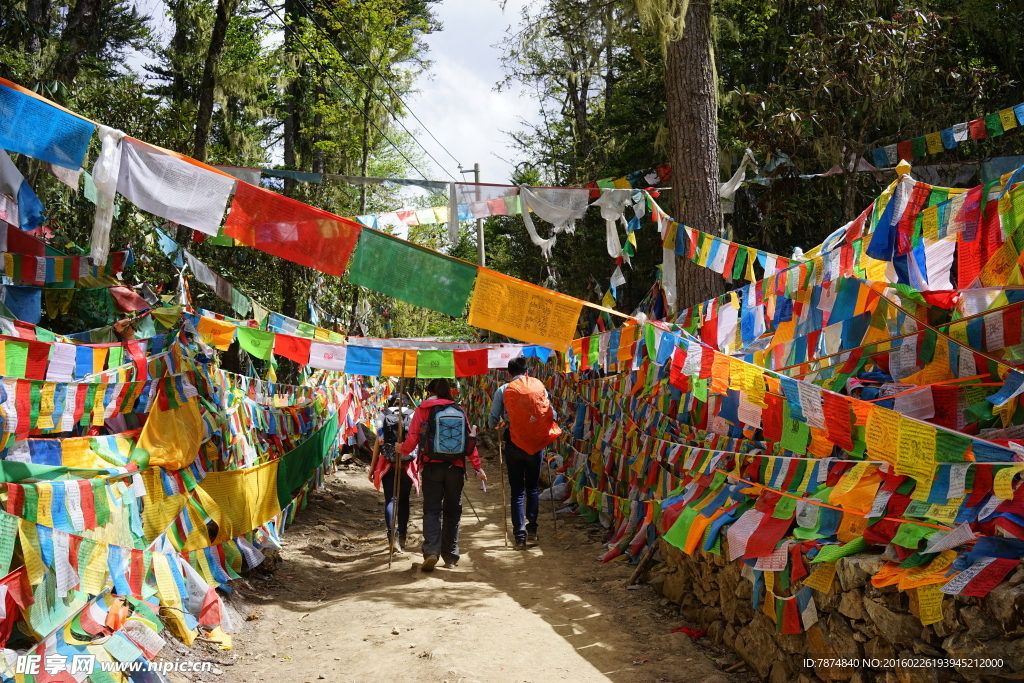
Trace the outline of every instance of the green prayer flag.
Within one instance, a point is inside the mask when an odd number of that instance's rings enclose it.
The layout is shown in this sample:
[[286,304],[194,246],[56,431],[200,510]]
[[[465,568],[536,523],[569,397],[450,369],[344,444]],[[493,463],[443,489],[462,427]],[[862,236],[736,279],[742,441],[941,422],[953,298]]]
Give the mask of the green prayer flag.
[[452,351],[442,350],[420,350],[417,354],[416,367],[418,378],[455,378],[454,356]]
[[911,142],[912,148],[912,154],[914,158],[922,157],[927,155],[927,146],[925,136],[912,138]]
[[265,360],[269,360],[272,354],[275,339],[276,335],[272,332],[260,330],[240,325],[237,329],[237,337],[240,347],[253,356]]
[[124,346],[114,346],[109,348],[107,368],[114,368],[121,365],[123,361],[124,351]]
[[841,545],[826,545],[822,547],[817,555],[812,561],[812,563],[819,563],[836,561],[841,558],[861,552],[867,549],[868,545],[862,536]]
[[665,541],[678,548],[682,549],[685,545],[686,540],[691,526],[699,513],[699,510],[695,507],[689,507],[684,509],[668,532],[663,537]]
[[367,229],[362,231],[350,266],[349,280],[356,284],[411,304],[456,317],[463,315],[476,278],[477,267],[377,231]]
[[771,516],[776,519],[790,519],[794,516],[797,504],[797,499],[786,496],[784,496],[779,499]]
[[985,116],[984,119],[986,127],[988,133],[988,137],[993,137],[1001,135],[1004,133],[1003,127],[998,113],[994,113]]
[[5,358],[6,366],[4,376],[15,378],[25,378],[27,361],[28,346],[27,342],[18,342],[9,340],[4,341],[5,349]]
[[314,339],[316,327],[308,323],[303,322],[299,322],[294,336],[296,336],[308,339]]
[[906,548],[917,549],[921,540],[927,538],[936,532],[937,529],[910,522],[907,522],[902,524],[891,542]]
[[973,441],[970,438],[962,435],[950,432],[940,430],[936,432],[936,461],[941,462],[963,462],[966,451]]
[[240,316],[247,316],[251,308],[251,303],[247,297],[235,287],[231,287],[231,305],[233,310]]

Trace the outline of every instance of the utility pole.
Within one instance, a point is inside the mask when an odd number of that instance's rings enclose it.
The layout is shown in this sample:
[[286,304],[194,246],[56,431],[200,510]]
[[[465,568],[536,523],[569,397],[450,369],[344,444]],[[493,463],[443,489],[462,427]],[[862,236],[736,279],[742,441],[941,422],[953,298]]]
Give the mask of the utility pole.
[[[478,255],[478,265],[485,268],[485,248],[484,243],[483,218],[476,218],[476,224]],[[476,190],[476,195],[477,201],[480,201],[480,190],[479,186],[480,180],[480,168],[479,163],[474,163],[474,178],[477,185]]]
[[[478,266],[485,267],[485,252],[484,241],[483,222],[483,218],[476,218],[476,227],[478,254]],[[475,163],[472,171],[474,174],[474,183],[476,184],[475,195],[477,201],[481,200],[479,184],[480,182],[480,168],[479,163]],[[461,164],[459,166],[459,171],[462,175],[471,171],[463,170]]]

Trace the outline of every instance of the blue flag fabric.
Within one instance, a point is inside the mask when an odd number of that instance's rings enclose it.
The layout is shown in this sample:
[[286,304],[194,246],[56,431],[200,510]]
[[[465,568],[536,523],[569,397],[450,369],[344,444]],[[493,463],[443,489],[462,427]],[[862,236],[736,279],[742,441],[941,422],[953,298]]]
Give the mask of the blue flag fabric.
[[33,97],[0,84],[0,147],[76,171],[82,166],[89,142],[96,128],[94,124]]

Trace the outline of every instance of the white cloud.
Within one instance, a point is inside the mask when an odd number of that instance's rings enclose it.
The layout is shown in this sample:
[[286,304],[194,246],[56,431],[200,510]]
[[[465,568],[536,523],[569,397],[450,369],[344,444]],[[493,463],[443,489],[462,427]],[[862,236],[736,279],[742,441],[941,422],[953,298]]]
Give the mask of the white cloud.
[[[423,79],[416,85],[421,92],[410,95],[406,100],[420,120],[467,169],[475,162],[481,163],[481,182],[507,183],[513,167],[515,151],[510,148],[507,132],[521,128],[520,119],[536,120],[536,104],[517,88],[497,93],[493,88],[503,76],[500,61],[502,50],[496,45],[502,40],[509,25],[519,23],[521,9],[529,0],[510,0],[503,12],[497,0],[446,0],[434,9],[445,30],[424,37],[431,50],[429,56],[434,62],[431,78]],[[417,134],[417,138],[449,172],[458,177],[456,162],[425,132]],[[411,116],[404,122],[413,130],[419,126]],[[472,180],[472,174],[465,174],[466,180]],[[440,178],[448,178],[442,171]]]

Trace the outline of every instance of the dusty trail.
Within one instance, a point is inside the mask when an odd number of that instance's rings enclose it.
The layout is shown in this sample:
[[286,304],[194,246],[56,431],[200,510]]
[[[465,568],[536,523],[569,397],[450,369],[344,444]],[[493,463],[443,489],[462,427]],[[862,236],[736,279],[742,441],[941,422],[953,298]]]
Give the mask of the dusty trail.
[[281,561],[272,578],[238,581],[230,603],[237,609],[234,651],[216,656],[224,663],[221,674],[203,674],[204,679],[231,683],[329,681],[348,683],[408,681],[503,683],[571,680],[577,683],[685,681],[712,683],[751,680],[749,674],[723,674],[721,669],[737,661],[730,653],[718,654],[669,629],[682,623],[649,586],[626,591],[622,584],[632,569],[622,563],[601,564],[593,560],[602,551],[596,528],[560,516],[557,533],[553,533],[550,503],[542,504],[540,541],[524,553],[504,548],[497,461],[485,463],[495,480],[486,495],[476,482],[467,482],[467,492],[481,518],[464,502],[460,564],[453,570],[420,571],[420,498],[413,496],[409,552],[388,571],[381,497],[366,480],[365,468],[330,474],[326,490],[316,494],[285,535]]

